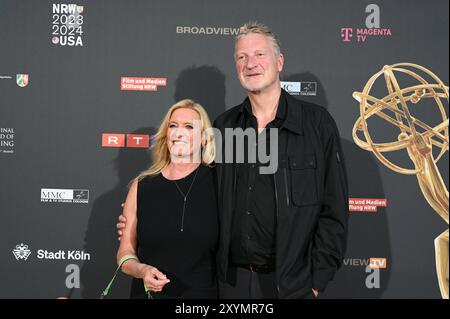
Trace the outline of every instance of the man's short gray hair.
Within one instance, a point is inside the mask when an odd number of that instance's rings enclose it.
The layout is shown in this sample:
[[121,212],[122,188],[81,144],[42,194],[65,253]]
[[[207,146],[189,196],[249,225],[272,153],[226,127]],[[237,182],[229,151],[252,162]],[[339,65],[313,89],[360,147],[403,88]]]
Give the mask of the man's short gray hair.
[[267,37],[270,42],[271,42],[276,56],[277,56],[281,53],[280,43],[277,36],[268,26],[255,21],[251,21],[246,23],[239,28],[239,32],[235,39],[235,43],[241,38],[246,35],[251,34],[261,34]]

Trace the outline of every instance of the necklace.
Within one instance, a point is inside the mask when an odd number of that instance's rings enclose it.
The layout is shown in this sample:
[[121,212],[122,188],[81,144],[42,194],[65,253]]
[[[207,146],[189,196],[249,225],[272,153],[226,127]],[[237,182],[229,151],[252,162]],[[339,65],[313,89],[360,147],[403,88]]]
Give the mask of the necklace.
[[193,180],[186,194],[181,190],[176,181],[175,179],[174,182],[178,190],[182,196],[183,198],[183,205],[182,218],[180,232],[183,232],[184,228],[184,224],[185,210],[186,206],[187,198],[194,183],[199,169],[199,166],[196,170]]

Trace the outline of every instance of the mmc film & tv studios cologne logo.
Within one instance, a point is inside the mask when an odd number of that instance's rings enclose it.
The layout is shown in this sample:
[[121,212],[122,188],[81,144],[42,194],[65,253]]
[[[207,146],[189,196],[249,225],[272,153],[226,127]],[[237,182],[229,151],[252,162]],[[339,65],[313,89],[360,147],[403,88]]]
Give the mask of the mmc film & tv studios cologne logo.
[[285,81],[281,81],[281,86],[285,91],[291,95],[304,96],[316,96],[317,94],[317,82],[297,82]]
[[84,6],[79,6],[75,4],[52,4],[52,43],[56,45],[65,46],[83,46],[83,40],[82,36],[84,33],[83,29],[84,19],[83,13],[84,11]]
[[358,43],[362,43],[367,41],[368,37],[375,37],[373,36],[382,37],[388,37],[392,36],[391,28],[380,28],[380,9],[378,5],[374,4],[369,4],[366,8],[365,12],[370,14],[366,18],[365,22],[366,28],[341,27],[340,31],[341,31],[340,35],[343,42],[351,42],[354,37],[356,30],[356,39]]
[[89,190],[85,189],[52,189],[42,188],[41,191],[41,202],[46,203],[77,203],[88,204],[89,200]]

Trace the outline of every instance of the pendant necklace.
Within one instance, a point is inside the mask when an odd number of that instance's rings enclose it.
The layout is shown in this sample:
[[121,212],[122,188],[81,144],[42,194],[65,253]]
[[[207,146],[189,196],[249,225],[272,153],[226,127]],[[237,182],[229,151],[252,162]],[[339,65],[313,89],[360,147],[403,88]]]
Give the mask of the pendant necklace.
[[184,224],[185,210],[186,206],[187,198],[194,183],[199,169],[199,166],[196,170],[193,180],[186,194],[181,190],[176,181],[175,179],[174,182],[178,190],[182,196],[183,198],[183,205],[182,218],[180,232],[183,232],[184,230]]

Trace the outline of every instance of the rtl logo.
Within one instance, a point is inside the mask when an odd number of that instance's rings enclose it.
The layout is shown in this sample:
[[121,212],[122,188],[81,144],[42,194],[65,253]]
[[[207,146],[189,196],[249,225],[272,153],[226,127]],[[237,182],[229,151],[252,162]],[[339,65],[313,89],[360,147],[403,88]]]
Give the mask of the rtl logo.
[[120,134],[102,133],[102,147],[119,147],[142,148],[149,148],[150,144],[150,135],[126,134]]

